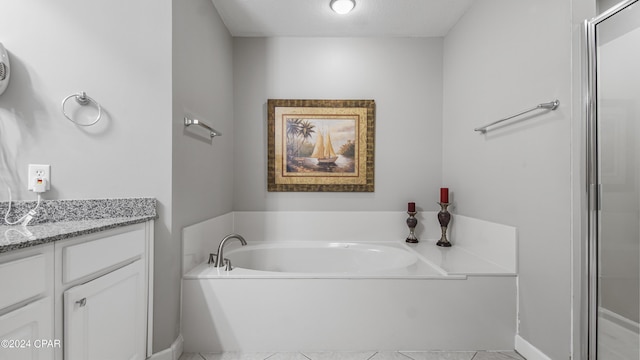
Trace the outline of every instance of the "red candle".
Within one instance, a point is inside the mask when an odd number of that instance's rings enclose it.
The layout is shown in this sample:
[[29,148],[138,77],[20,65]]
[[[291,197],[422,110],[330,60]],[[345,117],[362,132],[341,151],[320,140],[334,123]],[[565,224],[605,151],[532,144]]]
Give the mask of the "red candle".
[[440,191],[440,202],[443,203],[448,203],[449,201],[449,189],[447,188],[441,188]]
[[409,202],[408,205],[408,212],[415,212],[415,203],[413,202]]

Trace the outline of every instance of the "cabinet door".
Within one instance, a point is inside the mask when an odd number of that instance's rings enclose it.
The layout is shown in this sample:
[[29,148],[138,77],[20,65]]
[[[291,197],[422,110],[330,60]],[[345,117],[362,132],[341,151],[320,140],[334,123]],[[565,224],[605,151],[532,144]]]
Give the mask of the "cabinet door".
[[145,359],[146,331],[146,318],[144,268],[143,261],[139,260],[133,263],[93,280],[65,291],[64,296],[64,352],[66,360],[84,360],[88,359],[97,360],[126,360]]
[[52,306],[51,297],[46,297],[19,308],[4,315],[0,316],[0,338],[2,341],[2,346],[0,346],[0,360],[25,360],[29,359],[48,360],[53,359],[54,347],[61,347],[61,341],[53,339],[52,322]]

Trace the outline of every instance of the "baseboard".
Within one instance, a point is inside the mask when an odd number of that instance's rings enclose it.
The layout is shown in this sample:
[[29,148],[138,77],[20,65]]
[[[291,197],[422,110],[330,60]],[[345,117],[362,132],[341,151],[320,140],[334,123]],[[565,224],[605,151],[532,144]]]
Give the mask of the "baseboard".
[[550,360],[552,359],[543,353],[543,352],[518,335],[515,335],[515,350],[524,357],[528,360]]
[[182,335],[181,332],[173,343],[171,347],[173,355],[173,360],[179,360],[183,352],[184,342],[184,340]]
[[147,360],[179,360],[183,352],[183,348],[184,340],[181,333],[175,340],[170,347],[154,354]]
[[611,359],[639,359],[640,354],[638,350],[640,345],[639,331],[639,327],[637,323],[609,310],[600,308],[600,316],[598,320],[598,330],[600,334],[598,342],[598,351],[602,358]]
[[637,336],[640,332],[640,324],[614,312],[605,308],[600,307],[599,310],[599,315],[601,320],[606,320],[612,322],[612,323],[633,333]]
[[173,355],[172,348],[168,348],[156,353],[154,353],[150,358],[149,356],[148,360],[173,360]]

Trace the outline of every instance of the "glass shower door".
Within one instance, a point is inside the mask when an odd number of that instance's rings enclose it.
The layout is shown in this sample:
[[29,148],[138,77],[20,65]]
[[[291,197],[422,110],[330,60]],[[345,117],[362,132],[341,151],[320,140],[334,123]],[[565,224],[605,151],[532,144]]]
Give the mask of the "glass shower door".
[[639,317],[640,313],[640,2],[626,1],[598,18],[594,25],[595,45],[595,114],[594,131],[597,175],[596,198],[597,237],[594,248],[597,254],[592,259],[598,263],[593,268],[597,274],[595,290],[597,294],[591,298],[598,303],[594,309],[596,353],[599,360],[640,359]]

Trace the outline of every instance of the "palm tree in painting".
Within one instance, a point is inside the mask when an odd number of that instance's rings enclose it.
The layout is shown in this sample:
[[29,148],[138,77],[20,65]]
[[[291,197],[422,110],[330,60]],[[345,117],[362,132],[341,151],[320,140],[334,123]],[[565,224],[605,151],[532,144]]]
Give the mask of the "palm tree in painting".
[[353,158],[355,157],[355,142],[349,139],[346,143],[341,146],[339,151],[337,152],[340,154],[346,157]]
[[311,124],[308,120],[305,120],[301,123],[300,128],[299,134],[298,136],[302,138],[298,143],[298,145],[296,151],[296,156],[300,155],[299,154],[299,151],[302,146],[306,141],[306,140],[311,138],[312,134],[315,132],[314,127],[315,129],[315,125]]
[[296,142],[296,138],[300,135],[301,126],[303,119],[287,119],[286,127],[287,139],[287,154],[293,154]]
[[286,128],[287,138],[287,151],[288,157],[298,156],[300,149],[307,139],[310,139],[315,130],[314,131],[315,126],[307,120],[299,119],[288,119]]

